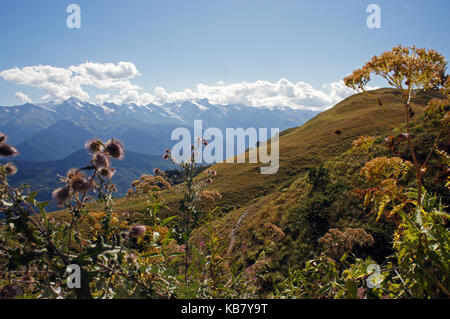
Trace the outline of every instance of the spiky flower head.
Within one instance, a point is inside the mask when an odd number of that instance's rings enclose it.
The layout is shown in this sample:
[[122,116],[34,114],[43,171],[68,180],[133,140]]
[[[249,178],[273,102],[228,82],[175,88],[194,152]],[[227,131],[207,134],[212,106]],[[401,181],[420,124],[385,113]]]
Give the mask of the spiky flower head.
[[105,150],[111,157],[115,159],[122,160],[124,157],[124,149],[122,143],[119,141],[114,139],[110,139],[105,145]]
[[139,238],[143,236],[146,230],[146,226],[142,225],[133,225],[130,229],[129,234],[130,238]]
[[103,152],[98,152],[93,155],[93,159],[94,165],[98,168],[108,168],[110,165],[110,160],[107,154]]
[[153,171],[155,175],[160,176],[165,176],[165,173],[160,169],[159,168],[155,168]]
[[0,145],[0,156],[2,156],[9,157],[18,155],[19,153],[15,148],[7,144],[4,143]]
[[4,165],[6,174],[11,176],[16,174],[18,170],[16,166],[12,163],[8,163]]
[[116,171],[116,169],[114,168],[110,168],[104,167],[100,169],[99,174],[103,177],[108,178],[106,179],[111,179],[114,175]]
[[103,144],[102,141],[96,138],[94,138],[89,140],[85,143],[85,147],[89,152],[94,153],[100,152],[102,149]]
[[217,171],[213,170],[209,170],[208,173],[208,175],[212,176],[216,176],[217,175]]
[[84,193],[88,192],[91,188],[92,187],[92,183],[85,177],[81,176],[75,176],[71,181],[71,186],[72,188],[75,192]]
[[70,195],[69,187],[67,186],[63,187],[61,187],[53,191],[52,196],[54,201],[60,206],[62,206],[68,199]]
[[132,253],[128,253],[130,254],[127,254],[126,259],[127,262],[131,264],[135,263],[137,261],[137,257],[136,254]]
[[71,179],[80,174],[81,173],[78,169],[74,168],[72,169],[71,169],[67,172],[66,176],[70,179]]
[[7,137],[4,133],[0,132],[0,143],[2,143],[6,142],[7,138]]

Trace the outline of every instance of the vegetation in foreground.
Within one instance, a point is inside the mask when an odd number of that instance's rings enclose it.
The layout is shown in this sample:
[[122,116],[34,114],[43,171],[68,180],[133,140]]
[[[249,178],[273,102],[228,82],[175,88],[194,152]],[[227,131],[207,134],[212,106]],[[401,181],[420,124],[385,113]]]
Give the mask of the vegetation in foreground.
[[[449,201],[449,131],[450,77],[445,74],[447,63],[437,51],[405,47],[397,47],[376,57],[345,79],[346,85],[364,91],[373,74],[381,77],[400,92],[401,103],[391,107],[400,107],[405,121],[388,135],[371,136],[371,132],[354,139],[350,147],[342,147],[337,154],[330,154],[304,172],[292,172],[291,177],[280,182],[273,176],[269,184],[282,184],[282,189],[258,198],[242,192],[242,200],[217,192],[213,180],[226,177],[226,169],[219,164],[198,174],[194,161],[196,148],[193,144],[191,161],[181,165],[183,183],[176,185],[167,174],[159,170],[134,182],[125,201],[139,202],[140,210],[133,212],[120,211],[114,204],[115,185],[110,181],[115,172],[110,159],[123,159],[123,145],[114,139],[105,143],[99,140],[87,141],[86,148],[93,158],[86,167],[71,170],[61,177],[62,186],[54,191],[54,200],[66,209],[68,219],[45,213],[46,203],[37,202],[35,193],[26,186],[15,188],[9,185],[8,178],[18,170],[11,162],[0,167],[0,192],[2,220],[0,238],[0,293],[3,298],[279,298],[448,298],[450,294],[450,241],[448,205]],[[250,236],[246,241],[232,229],[228,239],[223,230],[235,213],[240,217],[234,225],[240,226],[251,213],[253,225],[265,221],[247,231]],[[67,269],[70,264],[81,267],[81,288],[69,289]],[[8,157],[17,155],[18,151],[7,143],[6,135],[0,135],[0,155]],[[414,102],[422,93],[435,96],[419,116]],[[167,194],[178,194],[169,199],[179,201],[177,206],[165,204]],[[390,108],[389,102],[376,100],[380,108]],[[170,161],[170,149],[163,156]],[[343,134],[341,128],[333,134]],[[255,185],[265,182],[255,179]],[[307,130],[310,122],[300,129]]]

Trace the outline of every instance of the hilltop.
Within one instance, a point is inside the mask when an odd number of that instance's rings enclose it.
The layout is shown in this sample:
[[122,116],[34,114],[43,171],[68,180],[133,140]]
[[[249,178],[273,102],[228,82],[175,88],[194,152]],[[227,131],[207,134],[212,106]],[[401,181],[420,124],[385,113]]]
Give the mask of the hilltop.
[[[258,164],[235,164],[221,163],[215,165],[211,168],[217,171],[217,176],[210,188],[219,191],[223,198],[219,203],[221,210],[229,211],[242,207],[256,198],[264,196],[287,187],[309,168],[328,158],[335,156],[348,149],[354,139],[362,135],[378,135],[389,131],[404,122],[404,111],[399,92],[393,89],[379,89],[370,92],[371,96],[364,94],[356,94],[342,101],[330,109],[319,114],[301,126],[286,130],[280,133],[280,165],[278,173],[270,175],[260,175]],[[417,115],[421,114],[426,103],[434,95],[430,94],[416,97],[412,99],[412,107]],[[123,198],[118,204],[127,206]],[[139,210],[139,204],[137,203],[131,207]]]

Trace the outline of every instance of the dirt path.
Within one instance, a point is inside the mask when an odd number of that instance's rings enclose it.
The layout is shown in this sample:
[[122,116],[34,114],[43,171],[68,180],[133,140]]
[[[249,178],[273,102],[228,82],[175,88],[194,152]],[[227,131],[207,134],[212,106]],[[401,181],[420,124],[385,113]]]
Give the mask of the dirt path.
[[235,243],[236,239],[236,233],[239,229],[241,227],[242,223],[249,213],[249,208],[247,208],[247,210],[239,217],[237,221],[232,228],[232,229],[229,236],[230,238],[230,242],[228,246],[227,253],[227,255],[230,255]]

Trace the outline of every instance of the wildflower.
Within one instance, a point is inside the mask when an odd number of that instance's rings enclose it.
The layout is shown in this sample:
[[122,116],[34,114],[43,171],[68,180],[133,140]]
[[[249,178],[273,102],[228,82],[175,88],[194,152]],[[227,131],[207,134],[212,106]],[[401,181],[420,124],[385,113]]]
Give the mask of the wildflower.
[[131,227],[129,233],[130,238],[139,238],[143,236],[146,230],[146,226],[142,225],[135,225]]
[[13,163],[8,163],[4,166],[5,168],[5,170],[6,174],[11,176],[16,174],[18,169],[17,168]]
[[141,182],[141,180],[136,180],[132,182],[132,187],[134,187],[138,186]]
[[205,246],[205,242],[203,241],[201,241],[200,244],[201,247],[204,247]]
[[89,182],[84,176],[80,174],[72,179],[71,182],[72,189],[76,192],[85,193],[90,190],[91,186],[92,188],[92,183]]
[[94,138],[89,140],[85,143],[85,147],[88,151],[93,153],[100,152],[102,148],[102,142],[98,139]]
[[157,242],[160,236],[160,233],[158,232],[154,232],[153,235],[153,241],[154,243]]
[[114,175],[116,171],[116,169],[114,168],[110,168],[105,167],[101,168],[99,172],[101,176],[102,176],[108,179],[111,179]]
[[4,133],[0,132],[0,143],[2,143],[6,142],[7,138],[7,137]]
[[130,212],[123,212],[122,215],[124,218],[129,218],[131,216]]
[[53,191],[52,196],[53,196],[53,200],[60,206],[62,206],[68,199],[70,194],[68,185],[65,187],[61,187]]
[[117,192],[117,188],[115,184],[108,184],[110,185],[106,186],[106,189],[110,191],[111,192]]
[[163,171],[158,168],[155,168],[153,171],[155,175],[162,176],[166,175],[165,174]]
[[206,179],[206,183],[211,184],[213,183],[213,180],[211,178],[207,178],[209,179]]
[[136,262],[137,258],[136,254],[132,253],[131,253],[127,254],[127,255],[126,259],[128,263],[132,264]]
[[208,173],[208,175],[216,176],[217,174],[218,173],[214,170],[209,170]]
[[110,165],[110,160],[107,154],[103,152],[99,152],[94,154],[93,159],[94,165],[98,168],[108,168]]
[[112,158],[122,160],[124,157],[124,151],[122,143],[117,140],[112,139],[108,141],[105,146],[105,150]]
[[10,157],[11,156],[15,156],[19,154],[19,152],[13,147],[7,144],[1,144],[0,147],[0,156]]
[[169,153],[165,153],[163,156],[163,159],[167,159],[166,160],[170,158],[170,157]]
[[219,192],[215,191],[209,191],[205,190],[199,193],[199,198],[214,201],[218,199],[221,199],[222,197]]
[[71,179],[80,174],[82,173],[77,169],[73,168],[74,169],[70,169],[67,173],[66,176],[70,179]]

